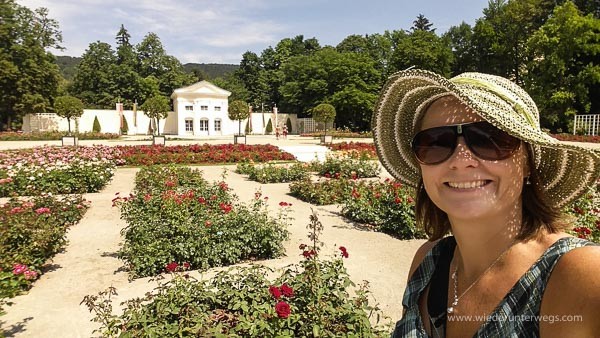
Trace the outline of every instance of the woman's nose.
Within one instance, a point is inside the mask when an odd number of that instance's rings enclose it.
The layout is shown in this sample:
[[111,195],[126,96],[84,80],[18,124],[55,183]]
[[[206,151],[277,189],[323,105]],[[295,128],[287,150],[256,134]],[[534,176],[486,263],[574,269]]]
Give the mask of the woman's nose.
[[477,166],[479,163],[478,159],[472,152],[466,144],[465,140],[463,136],[459,136],[457,140],[457,145],[454,152],[451,156],[448,161],[451,167],[468,166]]

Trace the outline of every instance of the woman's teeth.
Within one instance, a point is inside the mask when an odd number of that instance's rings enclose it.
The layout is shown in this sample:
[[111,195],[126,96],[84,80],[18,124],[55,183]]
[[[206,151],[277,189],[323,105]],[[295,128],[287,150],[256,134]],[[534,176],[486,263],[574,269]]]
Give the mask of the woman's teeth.
[[453,188],[460,189],[466,189],[477,188],[482,186],[486,184],[487,180],[476,180],[478,181],[462,182],[447,182],[448,185]]

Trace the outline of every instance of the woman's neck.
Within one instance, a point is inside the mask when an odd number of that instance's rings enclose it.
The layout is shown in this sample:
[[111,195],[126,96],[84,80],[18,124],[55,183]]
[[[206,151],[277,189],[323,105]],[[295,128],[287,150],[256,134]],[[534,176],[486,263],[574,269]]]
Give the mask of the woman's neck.
[[521,210],[520,209],[503,216],[499,215],[491,219],[472,220],[450,219],[453,234],[456,240],[457,246],[454,258],[455,264],[459,263],[459,269],[468,280],[476,278],[482,273],[510,246],[514,243],[521,229]]

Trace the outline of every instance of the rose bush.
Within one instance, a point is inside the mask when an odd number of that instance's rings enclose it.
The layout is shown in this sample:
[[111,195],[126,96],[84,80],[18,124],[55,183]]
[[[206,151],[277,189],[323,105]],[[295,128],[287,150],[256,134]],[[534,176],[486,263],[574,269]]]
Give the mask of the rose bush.
[[362,158],[358,153],[335,152],[332,154],[328,154],[324,162],[317,167],[319,175],[329,178],[358,178],[377,177],[380,171],[380,166],[378,161],[372,160],[367,156]]
[[295,160],[294,156],[288,153],[281,151],[277,146],[269,145],[221,144],[223,145],[193,144],[195,145],[169,146],[118,146],[114,148],[126,165],[135,165],[133,166],[160,164],[195,164],[218,163],[237,163],[252,160],[256,162],[264,162],[278,160]]
[[[53,140],[61,140],[62,137],[67,135],[67,132],[53,131],[48,131],[46,132],[30,132],[26,133],[22,132],[0,132],[0,141],[30,141]],[[73,133],[74,136],[76,136],[81,140],[110,139],[116,139],[120,137],[120,134],[110,133],[86,132],[82,133]]]
[[[311,217],[311,245],[300,245],[304,258],[300,263],[289,266],[281,272],[257,265],[231,268],[217,273],[213,278],[198,281],[184,272],[175,274],[167,283],[159,278],[159,286],[145,297],[126,301],[122,316],[113,316],[111,296],[116,294],[114,287],[93,296],[86,296],[83,301],[95,315],[94,321],[101,323],[101,328],[97,331],[106,337],[125,335],[134,337],[143,336],[255,337],[389,337],[390,327],[385,325],[380,326],[381,312],[378,307],[369,304],[371,299],[367,283],[356,286],[349,277],[342,260],[348,258],[348,250],[341,246],[334,259],[326,260],[320,258],[321,245],[318,239],[322,226],[314,213]],[[269,280],[275,273],[279,273],[279,277]]]
[[248,179],[262,183],[282,183],[295,181],[305,179],[309,177],[309,172],[306,170],[309,169],[309,165],[305,163],[279,164],[267,163],[263,165],[256,165],[250,166],[245,162],[237,166],[236,172],[241,173],[245,173],[249,175]]
[[48,195],[29,198],[12,198],[0,206],[0,265],[0,299],[13,297],[22,291],[28,289],[41,272],[44,264],[66,245],[66,232],[69,227],[79,221],[90,204],[80,195],[65,196],[58,198]]
[[589,189],[586,194],[567,207],[565,209],[567,214],[573,217],[575,221],[571,232],[574,236],[600,243],[600,180],[597,184]]
[[321,179],[316,182],[311,182],[313,181],[309,178],[303,180],[290,183],[289,187],[291,195],[301,200],[312,204],[319,205],[337,204],[343,201],[351,192],[356,181],[343,178],[337,179]]
[[181,264],[186,261],[193,269],[206,269],[211,267],[228,265],[244,261],[277,257],[283,253],[282,242],[289,236],[286,228],[288,224],[287,207],[283,206],[276,219],[268,215],[266,200],[258,192],[252,201],[246,204],[238,203],[236,197],[224,181],[209,183],[204,180],[200,171],[182,167],[144,167],[138,174],[134,193],[126,197],[116,197],[112,202],[121,209],[121,216],[128,224],[122,231],[125,241],[119,252],[119,257],[124,260],[134,277],[155,275],[165,271],[167,264],[174,262]]
[[109,182],[113,175],[117,159],[109,147],[96,146],[72,148],[60,147],[40,147],[31,149],[2,151],[0,155],[0,197],[34,195],[39,195],[44,193],[65,194],[97,192]]
[[355,142],[342,142],[338,143],[331,143],[326,146],[333,151],[339,152],[343,152],[354,153],[358,155],[358,158],[373,159],[378,159],[377,154],[373,143]]
[[342,206],[342,214],[351,220],[373,226],[375,230],[389,234],[400,239],[404,239],[425,238],[425,234],[422,229],[415,224],[414,202],[413,198],[414,194],[414,190],[405,187],[399,182],[387,179],[383,182],[378,181],[368,182],[361,182],[354,185],[351,193],[344,198],[341,202]]

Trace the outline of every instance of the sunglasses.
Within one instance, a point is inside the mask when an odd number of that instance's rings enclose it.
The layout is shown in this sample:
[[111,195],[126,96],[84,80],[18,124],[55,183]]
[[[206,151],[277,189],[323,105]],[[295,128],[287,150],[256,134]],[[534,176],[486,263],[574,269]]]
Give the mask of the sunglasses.
[[481,159],[494,161],[508,158],[519,148],[521,141],[487,122],[483,121],[473,123],[444,126],[427,129],[421,131],[416,134],[411,143],[412,149],[417,159],[421,164],[432,165],[441,163],[449,159],[454,152],[457,146],[459,136],[463,136],[467,147],[474,155]]

